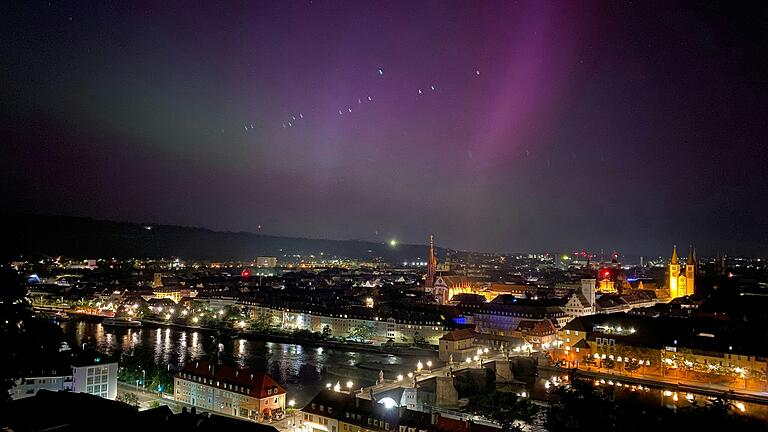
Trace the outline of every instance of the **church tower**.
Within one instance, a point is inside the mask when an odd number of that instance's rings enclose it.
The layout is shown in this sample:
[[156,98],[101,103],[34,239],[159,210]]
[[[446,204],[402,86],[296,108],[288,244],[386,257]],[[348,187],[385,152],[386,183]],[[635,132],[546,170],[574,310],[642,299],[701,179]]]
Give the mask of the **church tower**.
[[695,250],[692,246],[690,249],[685,268],[686,288],[686,293],[683,295],[690,295],[694,294],[694,284],[696,269],[696,255]]
[[682,295],[678,292],[678,279],[680,275],[680,268],[678,256],[676,250],[676,246],[674,246],[672,255],[669,266],[669,281],[668,285],[670,293],[670,298],[674,299]]
[[425,283],[425,288],[432,288],[434,284],[437,270],[437,261],[434,250],[433,236],[431,234],[430,237],[429,258],[427,272]]

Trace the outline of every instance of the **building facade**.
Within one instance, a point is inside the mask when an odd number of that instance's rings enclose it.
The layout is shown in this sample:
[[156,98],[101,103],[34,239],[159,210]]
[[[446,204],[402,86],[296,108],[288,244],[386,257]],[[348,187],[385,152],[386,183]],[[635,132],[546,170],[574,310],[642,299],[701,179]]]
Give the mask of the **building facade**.
[[668,285],[671,299],[692,295],[694,292],[695,283],[696,263],[695,253],[692,247],[690,251],[684,267],[684,272],[681,268],[676,249],[674,245],[673,251],[668,270],[669,276]]
[[174,392],[175,400],[207,411],[254,420],[266,419],[284,415],[286,392],[279,384],[266,374],[244,369],[240,370],[230,366],[216,365],[203,361],[188,363],[174,378]]

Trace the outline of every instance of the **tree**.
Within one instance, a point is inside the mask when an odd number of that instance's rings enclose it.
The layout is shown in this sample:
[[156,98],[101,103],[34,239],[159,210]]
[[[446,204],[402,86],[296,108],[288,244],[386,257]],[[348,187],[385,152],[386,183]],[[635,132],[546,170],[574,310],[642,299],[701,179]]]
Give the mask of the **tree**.
[[372,325],[368,324],[361,324],[354,327],[350,332],[350,336],[355,339],[362,341],[370,340],[374,335],[374,329]]
[[532,403],[530,399],[520,397],[513,393],[494,391],[496,392],[482,394],[475,397],[470,397],[469,409],[476,414],[491,418],[502,426],[502,431],[507,432],[519,431],[524,430],[520,422],[531,423],[539,412],[539,408]]
[[257,331],[262,332],[266,332],[270,330],[272,326],[273,322],[273,314],[270,310],[269,312],[259,313],[257,316],[252,322],[252,328]]
[[0,354],[0,402],[8,400],[9,395],[8,391],[15,385],[15,381],[23,376],[26,369],[44,359],[48,359],[58,354],[61,344],[64,340],[63,333],[58,326],[47,320],[35,317],[31,307],[26,298],[27,291],[24,281],[16,271],[9,267],[0,266],[0,344],[3,348]]
[[137,395],[131,392],[125,392],[127,393],[122,393],[117,396],[116,400],[127,404],[135,407],[139,407],[140,403]]

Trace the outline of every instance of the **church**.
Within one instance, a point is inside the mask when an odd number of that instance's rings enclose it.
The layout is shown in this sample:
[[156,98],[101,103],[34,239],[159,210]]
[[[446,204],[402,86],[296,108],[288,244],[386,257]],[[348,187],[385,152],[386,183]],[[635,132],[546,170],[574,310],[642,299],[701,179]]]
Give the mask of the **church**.
[[[473,293],[474,291],[471,286],[466,277],[443,276],[437,272],[438,265],[434,247],[433,236],[430,235],[429,256],[427,271],[424,287],[426,292],[434,297],[434,301],[439,304],[447,304],[454,295],[465,293]],[[455,281],[452,279],[460,279]]]
[[694,293],[696,266],[696,260],[695,251],[691,246],[685,266],[684,273],[681,273],[681,269],[675,245],[673,251],[668,270],[669,274],[669,279],[668,284],[670,299],[691,295]]

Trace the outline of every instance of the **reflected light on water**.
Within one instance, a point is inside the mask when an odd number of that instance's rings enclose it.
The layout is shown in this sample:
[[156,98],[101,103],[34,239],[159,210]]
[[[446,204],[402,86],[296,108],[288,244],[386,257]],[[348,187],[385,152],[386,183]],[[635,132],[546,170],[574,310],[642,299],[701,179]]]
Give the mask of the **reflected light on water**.
[[240,338],[233,339],[218,337],[210,333],[170,328],[144,327],[140,329],[128,329],[116,328],[105,333],[99,324],[71,321],[60,324],[66,336],[80,343],[90,342],[99,350],[109,352],[122,350],[124,354],[132,355],[145,364],[169,365],[178,368],[191,361],[219,353],[221,361],[236,364],[243,369],[247,367],[276,374],[276,378],[283,384],[299,406],[303,406],[328,381],[352,381],[361,386],[372,384],[377,378],[380,365],[404,363],[401,357],[374,353],[352,352],[319,347],[308,349],[299,345],[270,342]]

